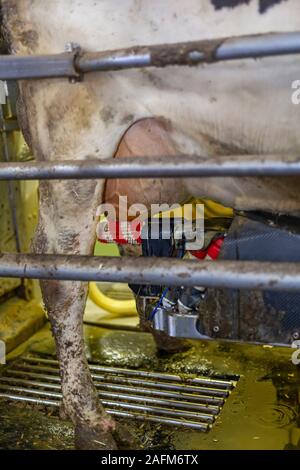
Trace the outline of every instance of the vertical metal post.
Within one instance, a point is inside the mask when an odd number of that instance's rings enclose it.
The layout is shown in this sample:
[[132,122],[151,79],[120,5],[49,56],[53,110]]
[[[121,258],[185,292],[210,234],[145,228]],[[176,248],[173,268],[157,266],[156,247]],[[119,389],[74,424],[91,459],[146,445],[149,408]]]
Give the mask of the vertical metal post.
[[[15,240],[17,253],[21,253],[21,243],[16,210],[17,204],[15,193],[14,181],[7,181],[8,193],[8,197],[11,215],[12,219],[12,223]],[[3,147],[4,159],[6,163],[10,163],[9,146],[7,136],[7,131],[5,123],[5,118],[3,110],[3,106],[4,105],[0,104],[0,118],[2,122],[2,133],[1,131],[2,137]],[[21,285],[23,291],[25,283],[24,278],[21,278]]]

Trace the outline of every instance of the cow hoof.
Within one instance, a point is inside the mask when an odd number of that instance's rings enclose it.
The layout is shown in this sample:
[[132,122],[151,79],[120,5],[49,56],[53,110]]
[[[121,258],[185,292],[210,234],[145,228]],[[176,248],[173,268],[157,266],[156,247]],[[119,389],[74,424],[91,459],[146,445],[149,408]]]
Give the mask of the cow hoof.
[[123,450],[140,450],[141,446],[135,438],[131,433],[126,426],[119,424],[118,424],[116,429],[113,434],[118,446],[118,449]]
[[173,354],[185,352],[189,350],[191,346],[184,342],[181,342],[181,344],[175,344],[168,347],[163,347],[165,346],[159,347],[158,348],[158,356],[162,356],[170,354],[170,355]]
[[187,341],[175,338],[170,337],[164,333],[162,332],[158,332],[154,331],[153,334],[158,351],[159,354],[172,354],[182,352],[189,350],[191,346]]
[[141,311],[137,303],[137,307],[140,315],[140,326],[141,330],[147,332],[151,333],[155,341],[156,346],[159,354],[172,354],[187,351],[191,346],[187,341],[173,337],[168,336],[165,332],[156,330],[153,327],[152,323],[149,321],[144,319],[141,315]]
[[61,403],[59,410],[59,416],[61,420],[65,421],[69,420],[69,417],[66,411],[65,407],[63,403]]
[[118,448],[116,441],[111,433],[107,431],[105,432],[99,428],[91,429],[85,426],[75,426],[75,448],[79,450],[117,450]]

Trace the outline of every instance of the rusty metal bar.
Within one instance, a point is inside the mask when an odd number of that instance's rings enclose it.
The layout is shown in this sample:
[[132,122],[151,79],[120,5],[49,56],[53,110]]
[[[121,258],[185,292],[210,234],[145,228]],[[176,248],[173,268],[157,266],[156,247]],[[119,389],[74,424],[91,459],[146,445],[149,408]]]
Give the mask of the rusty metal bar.
[[185,65],[192,66],[197,64],[248,58],[255,58],[267,56],[291,54],[300,53],[300,32],[294,32],[292,33],[275,33],[208,40],[204,40],[180,43],[146,46],[141,46],[113,51],[97,52],[88,52],[77,56],[76,63],[76,69],[82,73],[97,71],[103,71],[133,68],[154,67],[162,67],[174,65]]
[[93,52],[81,52],[76,49],[70,52],[59,54],[35,56],[0,56],[0,80],[67,77],[77,79],[84,73],[134,68],[155,67],[162,67],[174,65],[192,66],[202,63],[208,63],[238,59],[255,58],[278,55],[295,54],[300,54],[300,32],[291,32],[289,33],[274,33],[208,40],[204,40],[171,44],[140,46],[111,51]]
[[284,290],[291,291],[300,290],[300,263],[281,262],[231,261],[217,261],[213,263],[209,261],[183,260],[164,258],[130,258],[75,256],[58,255],[10,254],[0,254],[0,277],[20,277],[38,279],[75,280],[103,282],[116,282],[146,284],[163,285],[193,286],[198,285],[209,287],[242,288],[265,290]]
[[179,177],[240,176],[281,176],[300,175],[300,156],[286,155],[248,155],[213,157],[189,155],[175,155],[177,156],[141,157],[116,159],[112,158],[101,160],[34,162],[10,162],[0,163],[0,180],[69,179],[128,178],[164,177],[169,178]]

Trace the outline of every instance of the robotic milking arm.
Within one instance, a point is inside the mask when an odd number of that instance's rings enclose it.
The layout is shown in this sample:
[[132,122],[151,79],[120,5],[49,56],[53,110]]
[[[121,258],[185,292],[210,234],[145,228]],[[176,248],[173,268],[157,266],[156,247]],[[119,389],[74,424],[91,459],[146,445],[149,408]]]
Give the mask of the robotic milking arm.
[[[201,286],[186,287],[131,285],[140,315],[157,333],[162,332],[170,338],[189,338],[193,339],[214,338],[229,340],[289,345],[300,335],[300,294],[296,292],[283,292],[228,289],[205,289]],[[226,213],[223,207],[208,218],[205,210],[204,229],[204,239],[194,231],[196,239],[200,239],[204,242],[195,249],[195,242],[189,238],[189,233],[185,233],[182,218],[171,218],[170,229],[163,222],[163,217],[145,220],[138,229],[138,236],[133,240],[130,233],[131,225],[127,224],[129,233],[122,234],[121,230],[117,230],[117,236],[114,241],[124,247],[129,242],[143,256],[157,256],[182,258],[187,257],[197,259],[200,264],[203,259],[241,260],[248,261],[300,261],[300,232],[298,219],[291,217],[280,217],[264,213]],[[103,222],[98,233],[99,241],[112,241],[110,233],[113,223]],[[104,229],[105,224],[110,225]]]
[[[115,242],[124,247],[127,243],[137,247],[142,256],[156,257],[194,258],[199,260],[204,259],[213,260],[217,258],[225,237],[225,231],[220,231],[220,227],[214,227],[203,234],[203,222],[198,229],[194,221],[185,221],[180,217],[165,218],[161,216],[147,220],[141,222],[133,228],[133,223],[126,223],[126,229],[124,224],[105,220],[98,225],[98,240],[104,242]],[[208,337],[202,331],[197,309],[200,303],[205,301],[206,290],[203,286],[188,287],[156,286],[131,284],[129,286],[135,294],[139,312],[147,322],[151,322],[154,329],[166,333],[169,337],[199,339]],[[225,223],[228,227],[228,219]]]

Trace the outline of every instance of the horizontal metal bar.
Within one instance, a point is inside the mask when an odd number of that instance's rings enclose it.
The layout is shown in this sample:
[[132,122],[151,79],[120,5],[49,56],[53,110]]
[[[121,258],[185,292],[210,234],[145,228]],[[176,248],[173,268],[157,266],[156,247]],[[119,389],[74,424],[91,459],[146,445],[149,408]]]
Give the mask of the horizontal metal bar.
[[4,80],[33,79],[66,77],[71,78],[78,78],[79,74],[74,67],[74,61],[75,53],[71,52],[65,52],[67,53],[44,55],[19,56],[11,55],[4,55],[0,56],[0,80]]
[[16,119],[6,119],[0,118],[0,132],[10,132],[15,131],[20,129],[18,122]]
[[[114,375],[102,374],[104,375],[92,373],[91,375],[94,380],[97,387],[97,381],[102,382],[103,380],[108,383],[129,384],[135,384],[138,386],[150,387],[174,391],[175,390],[187,393],[197,393],[205,395],[220,397],[227,397],[229,393],[227,389],[218,389],[211,387],[194,386],[187,384],[168,383],[156,381],[157,382],[143,379],[126,378]],[[34,366],[18,365],[17,371],[13,368],[9,369],[9,374],[14,374],[19,376],[22,375],[30,377],[60,382],[60,379],[58,370],[52,369],[50,372],[49,368],[38,366]]]
[[300,290],[300,263],[282,262],[230,261],[220,261],[212,262],[208,261],[184,260],[165,258],[137,258],[100,257],[76,255],[72,255],[0,254],[0,277],[10,277],[34,279],[78,280],[83,281],[110,282],[121,282],[125,283],[163,285],[219,287],[228,288],[243,288],[265,290],[284,290],[291,291]]
[[[131,392],[137,395],[149,396],[154,398],[161,397],[176,400],[178,404],[183,400],[196,405],[209,405],[219,409],[224,403],[224,398],[219,398],[196,394],[186,393],[179,391],[171,391],[148,388],[144,386],[138,387],[135,384],[132,388],[130,385],[113,384],[100,382],[96,382],[95,385],[99,392],[99,396],[101,396],[105,393],[111,393],[111,390],[117,391],[118,393],[123,392],[129,393]],[[51,390],[60,390],[61,386],[57,383],[44,382],[33,379],[21,379],[18,377],[0,377],[1,382],[13,383],[19,385],[24,385],[32,387],[37,387],[48,388]]]
[[[227,390],[222,390],[204,387],[194,387],[186,385],[181,385],[170,383],[148,381],[146,380],[130,379],[110,376],[108,381],[105,375],[101,376],[97,374],[91,374],[96,388],[103,388],[103,383],[109,384],[114,383],[118,384],[134,385],[142,387],[148,387],[156,391],[156,389],[162,390],[182,392],[186,394],[189,393],[193,394],[194,393],[210,397],[224,398],[228,397],[229,393]],[[53,375],[37,372],[9,369],[9,374],[23,377],[27,377],[31,379],[48,380],[55,382],[60,383],[60,379],[59,375]]]
[[67,77],[76,79],[80,74],[90,72],[149,67],[163,67],[173,65],[196,65],[200,63],[207,63],[245,58],[254,58],[278,55],[295,54],[300,52],[300,32],[292,32],[290,33],[274,33],[208,40],[146,46],[140,46],[110,51],[80,53],[76,50],[67,53],[39,56],[0,56],[0,80]]
[[215,60],[230,60],[246,58],[256,58],[268,56],[292,54],[296,54],[300,52],[300,32],[291,32],[287,33],[274,33],[236,37],[227,39],[220,44],[217,49],[215,55]]
[[188,420],[185,418],[181,420],[180,419],[168,418],[161,416],[148,415],[143,413],[139,414],[134,412],[130,412],[121,410],[116,410],[106,409],[107,413],[118,417],[129,418],[137,420],[144,421],[154,422],[171,426],[182,426],[197,430],[199,431],[206,432],[210,429],[211,425],[206,423],[196,422],[197,421]]
[[[219,380],[212,377],[200,377],[190,378],[188,377],[184,380],[179,376],[171,374],[140,370],[136,370],[123,368],[113,367],[92,364],[88,364],[91,371],[113,374],[138,377],[172,381],[173,382],[179,382],[185,384],[196,384],[219,388],[230,389],[234,387],[232,381],[224,379]],[[57,370],[58,368],[58,361],[53,359],[48,359],[36,357],[22,357],[22,360],[28,363],[41,364],[45,364],[51,366]]]
[[2,378],[0,378],[0,388],[1,390],[5,390],[9,392],[24,392],[27,394],[42,396],[50,398],[55,398],[60,400],[62,397],[62,393],[59,391],[55,392],[51,391],[40,390],[32,388],[27,388],[20,386],[14,386],[2,383]]
[[246,155],[213,157],[185,155],[172,156],[134,157],[118,159],[111,158],[104,160],[64,161],[46,162],[8,162],[0,163],[0,180],[71,179],[128,178],[163,178],[185,177],[234,176],[281,176],[300,175],[300,156],[290,155]]
[[17,394],[13,394],[8,392],[0,392],[0,397],[12,400],[27,402],[40,405],[53,406],[58,407],[60,406],[60,402],[55,400],[51,400],[42,398],[31,397],[23,396]]
[[[165,415],[185,417],[192,417],[211,422],[214,420],[213,416],[218,414],[220,410],[218,407],[195,405],[166,400],[120,394],[106,393],[107,394],[99,393],[98,394],[101,399],[101,403],[105,406],[118,407],[128,409],[135,409],[139,410],[141,408],[146,411],[153,411],[161,413]],[[8,392],[12,392],[23,393],[27,395],[32,395],[49,398],[62,399],[62,394],[59,390],[55,392],[17,386],[14,386],[2,383],[0,377],[0,390],[4,390]],[[138,404],[126,403],[129,402],[137,402]],[[149,404],[149,405],[145,410],[145,404]],[[154,408],[150,406],[154,404]],[[176,407],[176,411],[172,409]],[[161,407],[164,407],[163,411]]]
[[[145,413],[139,414],[134,412],[119,410],[106,409],[106,413],[120,417],[129,418],[144,421],[155,422],[168,425],[181,426],[189,427],[190,428],[200,430],[204,432],[208,431],[209,427],[209,424],[194,421],[190,421],[185,418],[181,420],[180,419],[168,418],[161,416],[148,415]],[[59,407],[61,402],[42,398],[24,396],[7,392],[0,392],[0,397],[5,398],[10,400],[26,402],[34,404],[50,406]]]
[[173,65],[196,65],[200,63],[207,63],[245,58],[256,58],[266,56],[292,54],[300,52],[300,32],[294,32],[292,33],[275,33],[208,40],[204,40],[181,43],[156,45],[150,46],[141,46],[113,51],[97,52],[88,52],[77,56],[76,61],[76,68],[82,73],[97,71],[103,71],[133,68],[142,68],[151,66],[158,67],[163,67]]
[[[177,410],[200,411],[204,413],[216,415],[220,410],[220,406],[210,405],[201,405],[198,403],[178,401],[179,400],[168,400],[160,398],[146,397],[148,396],[131,395],[125,393],[97,392],[104,406],[108,404],[107,398],[112,401],[119,400],[115,403],[120,404],[120,400],[131,401],[143,404],[148,403],[154,405],[164,406],[179,409]],[[23,392],[34,395],[40,395],[51,398],[61,398],[60,386],[56,385],[58,392],[51,392],[34,388],[35,384],[33,381],[33,387],[29,388],[21,386],[7,384],[5,378],[0,377],[0,389],[19,392]],[[47,387],[46,382],[42,386]]]
[[[176,400],[177,403],[181,403],[181,399],[193,405],[208,405],[218,409],[224,404],[224,399],[211,396],[212,397],[198,394],[185,393],[180,391],[170,391],[147,388],[144,385],[141,387],[127,385],[104,383],[99,381],[94,384],[99,392],[99,396],[104,396],[104,394],[110,394],[111,390],[119,392],[132,393],[137,395],[148,396],[155,398],[159,397]],[[0,376],[0,382],[12,383],[18,385],[40,387],[53,390],[61,390],[60,384],[40,381],[33,379],[24,379],[17,377],[4,377]]]

